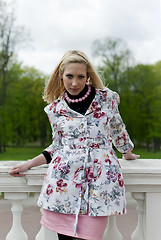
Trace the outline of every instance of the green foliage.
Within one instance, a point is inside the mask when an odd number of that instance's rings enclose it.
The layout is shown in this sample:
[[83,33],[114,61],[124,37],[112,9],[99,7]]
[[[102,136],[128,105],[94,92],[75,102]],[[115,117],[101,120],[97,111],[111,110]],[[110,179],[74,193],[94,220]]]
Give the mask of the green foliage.
[[122,79],[121,90],[121,101],[120,110],[124,117],[131,134],[131,136],[137,140],[137,142],[144,143],[149,147],[150,143],[153,148],[159,148],[160,144],[156,146],[160,142],[161,136],[161,91],[160,93],[161,87],[161,83],[160,72],[156,68],[157,64],[155,65],[138,65],[126,71]]
[[120,86],[120,81],[122,74],[130,65],[132,61],[132,55],[131,51],[127,48],[126,44],[122,39],[106,38],[102,40],[95,40],[92,47],[94,56],[97,57],[101,58],[101,63],[99,67],[99,72],[103,72],[103,78],[106,86],[110,84],[111,88],[115,89],[115,91],[119,92]]
[[101,57],[102,61],[98,67],[98,72],[103,72],[103,76],[105,84],[111,89],[118,92],[120,96],[121,100],[120,106],[119,106],[121,114],[129,132],[131,137],[137,145],[142,145],[147,146],[148,149],[152,148],[154,152],[158,149],[160,149],[161,143],[161,61],[153,65],[147,65],[141,64],[135,65],[129,64],[132,58],[130,52],[123,43],[120,39],[112,39],[107,38],[103,41],[98,40],[94,42],[94,51],[95,55]]
[[42,99],[42,94],[44,86],[45,81],[47,76],[46,76],[39,71],[33,68],[26,67],[22,67],[21,64],[14,63],[10,69],[7,74],[7,78],[9,83],[7,89],[5,102],[3,108],[1,108],[1,121],[0,134],[2,139],[6,146],[8,144],[19,146],[23,146],[28,142],[33,142],[38,141],[43,147],[49,140],[50,133],[50,128],[47,117],[43,110],[46,105]]
[[19,78],[19,74],[18,73],[13,71],[13,66],[17,65],[16,64],[15,57],[15,50],[17,46],[21,47],[25,43],[28,38],[26,35],[22,26],[17,26],[16,22],[15,13],[13,5],[15,3],[8,3],[4,0],[0,0],[0,153],[4,150],[6,145],[8,141],[9,132],[9,128],[8,127],[10,122],[9,119],[8,115],[10,110],[6,104],[7,100],[7,94],[9,89],[12,84],[17,82],[16,73],[18,78]]

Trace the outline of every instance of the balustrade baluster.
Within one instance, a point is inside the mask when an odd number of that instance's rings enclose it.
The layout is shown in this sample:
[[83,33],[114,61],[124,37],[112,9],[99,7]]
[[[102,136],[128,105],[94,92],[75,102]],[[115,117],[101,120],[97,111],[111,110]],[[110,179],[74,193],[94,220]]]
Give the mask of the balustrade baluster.
[[[41,226],[40,230],[37,235],[36,234],[35,240],[44,240],[44,228],[45,227]],[[42,215],[42,208],[40,208],[40,211]]]
[[[42,226],[41,226],[40,230],[37,235],[35,239],[36,240],[57,240],[58,238],[57,239],[57,234],[56,233],[51,231],[47,229]],[[40,210],[41,214],[42,212],[42,207]]]
[[13,216],[13,220],[12,227],[9,233],[7,234],[6,239],[7,240],[28,240],[28,237],[25,231],[23,230],[21,222],[21,216],[23,209],[21,202],[22,204],[22,199],[24,199],[29,195],[26,193],[5,193],[5,199],[11,200],[12,205],[11,209]]
[[108,217],[108,222],[106,230],[104,236],[103,240],[109,240],[107,239],[114,240],[122,240],[123,238],[117,227],[116,222],[116,216],[112,216]]
[[40,230],[37,235],[36,234],[35,240],[45,240],[44,235],[44,228],[45,227],[41,226]]
[[133,240],[145,240],[144,235],[144,231],[145,225],[144,227],[145,215],[145,206],[144,202],[145,198],[145,193],[141,193],[137,192],[139,193],[132,193],[132,197],[137,201],[137,207],[136,207],[138,215],[138,223],[136,228],[134,232],[132,233],[131,238]]
[[152,192],[146,193],[146,212],[145,217],[146,215],[146,219],[145,224],[146,222],[145,231],[145,239],[148,240],[160,240],[161,238],[161,229],[160,225],[161,219],[161,188],[159,185],[158,188],[160,192]]
[[57,235],[55,232],[53,232],[42,226],[35,239],[36,240],[58,240]]
[[46,228],[44,228],[44,240],[58,240],[58,238],[56,233],[51,231]]

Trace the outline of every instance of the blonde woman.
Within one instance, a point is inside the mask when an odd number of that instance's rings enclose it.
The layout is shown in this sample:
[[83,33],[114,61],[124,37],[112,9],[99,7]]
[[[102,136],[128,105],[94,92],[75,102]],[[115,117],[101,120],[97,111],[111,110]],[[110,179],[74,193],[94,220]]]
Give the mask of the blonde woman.
[[40,196],[38,200],[38,205],[43,208],[41,224],[52,231],[57,232],[59,240],[75,239],[98,240],[102,240],[106,225],[108,216],[126,213],[126,205],[124,184],[120,167],[119,162],[113,149],[112,143],[122,155],[125,160],[133,160],[140,157],[131,152],[134,146],[126,130],[123,122],[118,110],[119,98],[118,94],[105,87],[92,65],[84,53],[75,50],[73,51],[68,51],[63,57],[46,85],[44,93],[44,100],[50,104],[44,107],[51,124],[53,140],[51,145],[44,150],[40,155],[24,163],[13,168],[9,175],[21,177],[24,176],[24,172],[31,168],[45,163],[49,164],[48,170],[44,180]]

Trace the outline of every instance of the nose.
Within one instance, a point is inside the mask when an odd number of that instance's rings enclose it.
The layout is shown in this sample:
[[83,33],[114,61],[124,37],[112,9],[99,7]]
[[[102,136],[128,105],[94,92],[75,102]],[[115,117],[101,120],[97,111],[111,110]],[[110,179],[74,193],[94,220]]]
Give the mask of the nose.
[[73,78],[72,81],[72,86],[77,86],[78,84],[78,82],[76,78]]

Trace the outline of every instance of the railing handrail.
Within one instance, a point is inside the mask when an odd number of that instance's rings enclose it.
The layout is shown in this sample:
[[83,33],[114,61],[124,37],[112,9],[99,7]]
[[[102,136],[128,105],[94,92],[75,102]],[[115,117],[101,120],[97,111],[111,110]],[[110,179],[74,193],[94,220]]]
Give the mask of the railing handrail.
[[[121,166],[124,179],[125,186],[127,191],[140,191],[145,192],[154,191],[147,188],[151,186],[155,185],[159,187],[157,191],[161,192],[161,159],[149,159],[125,160],[119,159],[119,160]],[[0,161],[0,191],[10,192],[10,190],[18,192],[23,187],[27,188],[22,190],[27,193],[32,187],[34,188],[30,190],[35,190],[36,192],[40,191],[40,188],[43,182],[44,176],[47,170],[48,166],[46,164],[41,166],[32,168],[26,172],[26,176],[21,178],[13,177],[8,174],[9,170],[14,166],[24,161]],[[5,181],[2,180],[5,178]]]

